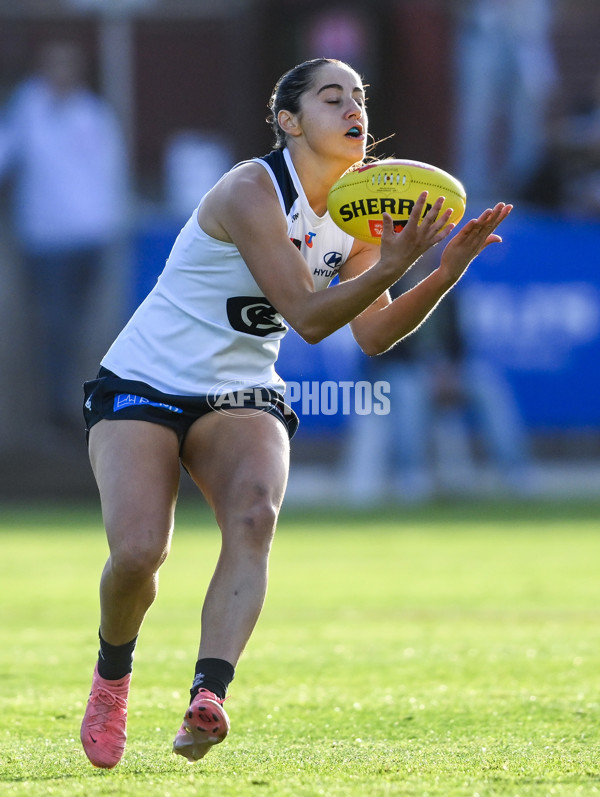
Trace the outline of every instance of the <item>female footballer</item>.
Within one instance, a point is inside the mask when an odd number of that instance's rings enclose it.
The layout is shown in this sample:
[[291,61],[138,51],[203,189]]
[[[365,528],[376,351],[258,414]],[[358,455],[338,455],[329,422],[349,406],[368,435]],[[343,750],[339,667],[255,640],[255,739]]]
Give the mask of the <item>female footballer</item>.
[[[98,486],[109,549],[100,584],[100,649],[81,731],[82,746],[94,766],[112,768],[119,762],[125,748],[127,704],[135,645],[145,615],[157,594],[158,572],[170,549],[181,462],[214,512],[222,537],[221,551],[202,607],[200,644],[189,704],[172,750],[194,762],[228,734],[229,722],[223,703],[236,666],[258,618],[266,593],[268,556],[288,478],[289,442],[299,421],[283,400],[284,385],[275,370],[280,341],[290,325],[309,343],[316,343],[349,322],[358,345],[369,355],[381,353],[418,327],[486,245],[502,240],[494,231],[512,209],[502,202],[467,223],[445,246],[439,265],[424,281],[391,302],[387,291],[425,251],[448,237],[452,228],[439,198],[418,225],[428,195],[422,193],[403,232],[395,233],[391,216],[385,215],[381,248],[356,241],[334,225],[325,208],[330,187],[348,168],[365,158],[368,124],[362,80],[350,66],[332,59],[315,59],[296,66],[278,81],[270,101],[270,119],[276,140],[274,152],[234,167],[206,194],[176,240],[161,277],[104,356],[98,377],[85,384],[85,413],[91,463]],[[321,267],[324,254],[333,252],[341,253],[340,283],[330,287]]]

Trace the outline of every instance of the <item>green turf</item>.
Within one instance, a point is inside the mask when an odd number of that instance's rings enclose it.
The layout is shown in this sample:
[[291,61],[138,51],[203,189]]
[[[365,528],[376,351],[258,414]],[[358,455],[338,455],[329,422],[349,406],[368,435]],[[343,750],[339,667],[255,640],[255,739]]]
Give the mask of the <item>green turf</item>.
[[600,792],[600,578],[600,505],[546,504],[443,506],[378,514],[284,513],[273,551],[270,589],[263,616],[238,669],[227,705],[232,722],[231,736],[198,765],[169,754],[193,672],[201,602],[217,551],[218,535],[207,511],[185,505],[179,513],[172,554],[163,568],[159,597],[145,624],[138,648],[130,705],[129,744],[122,763],[111,772],[92,769],[80,748],[78,734],[97,646],[97,580],[107,550],[97,508],[3,508],[0,523],[0,795],[158,795],[377,797],[385,795],[508,795],[590,795]]

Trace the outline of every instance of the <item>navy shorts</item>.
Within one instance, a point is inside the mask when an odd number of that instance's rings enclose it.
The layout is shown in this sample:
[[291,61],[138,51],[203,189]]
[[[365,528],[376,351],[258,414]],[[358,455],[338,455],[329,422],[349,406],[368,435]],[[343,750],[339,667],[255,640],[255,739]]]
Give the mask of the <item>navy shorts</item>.
[[83,411],[88,435],[93,425],[102,419],[115,420],[123,419],[148,421],[172,428],[176,432],[181,446],[190,427],[197,419],[210,412],[216,411],[224,413],[240,408],[248,408],[269,413],[283,423],[291,440],[299,425],[298,416],[284,401],[280,393],[271,389],[262,387],[251,388],[232,393],[201,396],[186,396],[166,394],[141,381],[123,379],[102,366],[96,379],[84,382],[84,406]]

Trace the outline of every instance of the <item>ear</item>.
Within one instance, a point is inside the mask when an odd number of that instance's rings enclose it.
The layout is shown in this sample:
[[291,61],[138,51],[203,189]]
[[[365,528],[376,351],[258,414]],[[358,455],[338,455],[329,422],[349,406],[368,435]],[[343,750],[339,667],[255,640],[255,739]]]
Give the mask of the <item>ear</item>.
[[286,135],[296,136],[300,135],[301,131],[298,118],[297,116],[285,110],[281,110],[278,115],[277,120],[280,127]]

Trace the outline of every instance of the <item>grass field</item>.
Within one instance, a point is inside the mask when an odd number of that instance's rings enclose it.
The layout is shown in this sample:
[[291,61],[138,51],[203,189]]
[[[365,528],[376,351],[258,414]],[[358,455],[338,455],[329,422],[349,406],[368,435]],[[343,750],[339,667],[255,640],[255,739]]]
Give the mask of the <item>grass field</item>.
[[273,552],[270,590],[263,616],[238,669],[227,706],[232,722],[231,736],[201,763],[192,766],[169,752],[185,703],[195,661],[201,601],[217,551],[218,537],[211,518],[202,507],[181,507],[172,553],[162,570],[160,596],[149,614],[138,647],[131,698],[128,749],[117,770],[92,769],[79,746],[78,733],[97,649],[97,582],[106,547],[98,510],[74,507],[30,508],[3,507],[0,525],[0,795],[152,795],[236,797],[378,797],[384,795],[519,795],[590,795],[600,792],[600,505],[548,504],[440,506],[370,515],[314,512],[284,512]]

